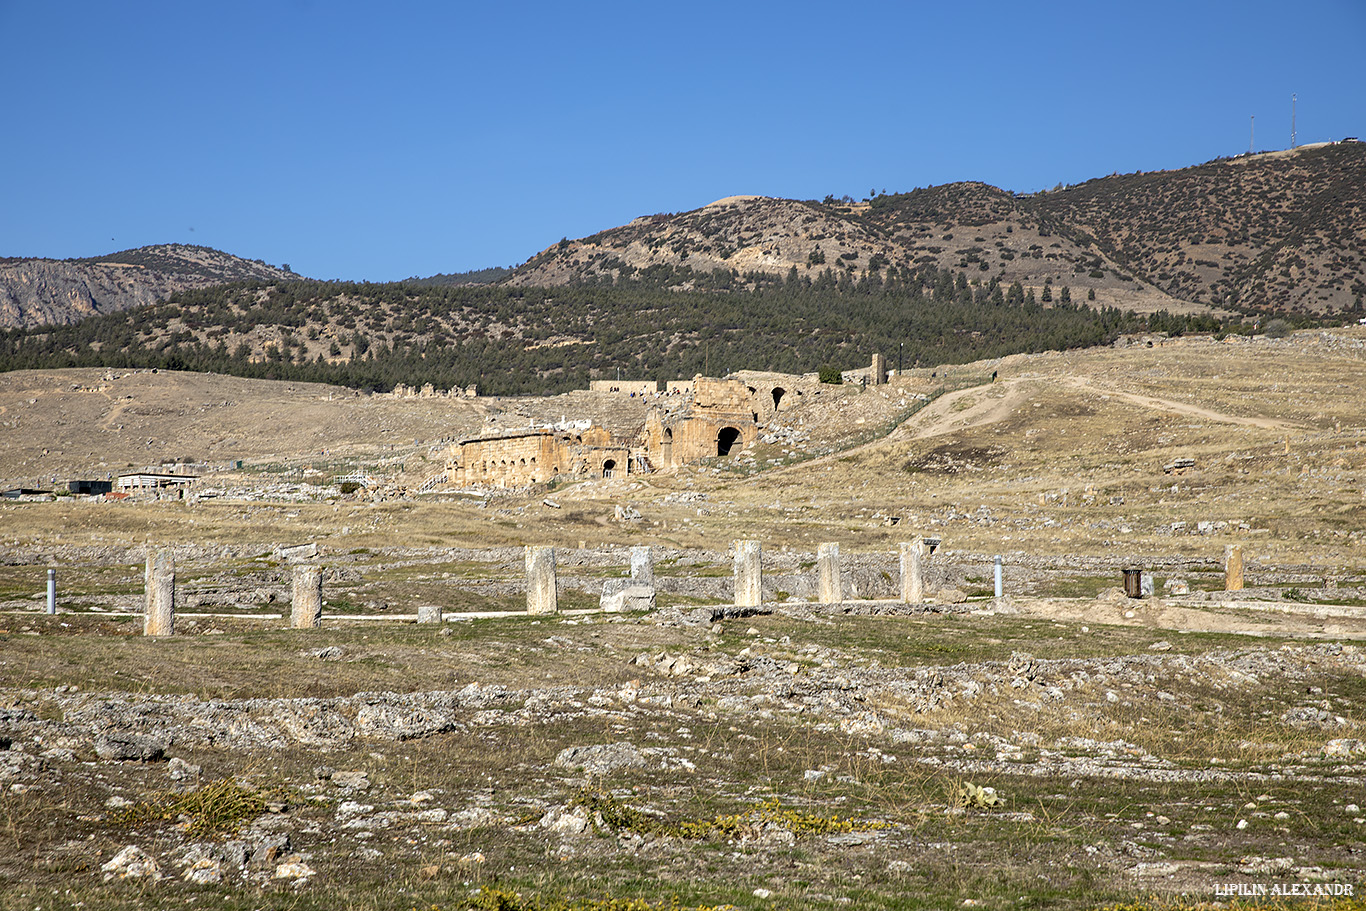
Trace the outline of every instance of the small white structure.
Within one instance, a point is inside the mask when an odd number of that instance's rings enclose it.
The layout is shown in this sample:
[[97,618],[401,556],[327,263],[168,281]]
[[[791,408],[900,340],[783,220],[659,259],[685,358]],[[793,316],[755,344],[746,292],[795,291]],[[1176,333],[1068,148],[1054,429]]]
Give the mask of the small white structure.
[[121,491],[140,490],[152,490],[168,488],[187,488],[198,480],[198,476],[181,474],[150,472],[144,472],[118,476],[116,483],[116,488]]

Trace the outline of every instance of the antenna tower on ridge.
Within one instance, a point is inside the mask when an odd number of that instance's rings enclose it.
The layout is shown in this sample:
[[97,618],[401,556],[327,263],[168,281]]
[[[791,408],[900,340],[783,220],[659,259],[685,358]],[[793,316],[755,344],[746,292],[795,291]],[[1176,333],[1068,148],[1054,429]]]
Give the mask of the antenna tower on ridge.
[[1295,148],[1297,144],[1296,121],[1296,107],[1297,95],[1292,92],[1292,116],[1291,149]]
[[1253,154],[1254,150],[1255,134],[1255,115],[1250,115],[1250,132],[1249,151],[1249,155]]

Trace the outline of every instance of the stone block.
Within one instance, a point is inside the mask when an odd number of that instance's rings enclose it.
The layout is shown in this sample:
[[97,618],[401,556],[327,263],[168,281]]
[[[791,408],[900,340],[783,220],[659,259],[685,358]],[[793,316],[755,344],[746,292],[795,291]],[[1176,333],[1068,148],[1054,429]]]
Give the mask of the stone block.
[[599,607],[605,612],[646,611],[656,608],[656,593],[654,587],[636,583],[634,580],[620,579],[613,579],[605,581]]
[[291,624],[293,628],[317,628],[321,626],[322,610],[322,572],[320,566],[309,564],[297,564],[293,566],[292,581]]
[[759,541],[736,541],[735,546],[734,569],[734,605],[744,607],[761,605],[762,600],[761,547]]
[[168,549],[147,554],[145,577],[145,587],[146,597],[144,619],[144,636],[171,636],[174,632],[175,590],[176,586],[174,554]]
[[554,548],[538,546],[527,546],[525,553],[527,580],[527,613],[532,614],[558,614],[556,561]]
[[843,601],[840,571],[840,558],[839,545],[835,543],[823,543],[818,546],[817,561],[818,589],[818,601],[823,604],[833,604]]

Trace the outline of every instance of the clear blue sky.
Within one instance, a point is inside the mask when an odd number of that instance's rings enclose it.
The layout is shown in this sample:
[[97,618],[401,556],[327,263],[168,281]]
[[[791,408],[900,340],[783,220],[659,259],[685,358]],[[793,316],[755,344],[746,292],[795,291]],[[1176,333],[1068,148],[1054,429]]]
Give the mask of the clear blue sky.
[[1180,167],[1248,150],[1250,114],[1259,150],[1290,145],[1291,93],[1297,93],[1300,143],[1366,133],[1366,0],[1075,2],[894,2],[482,3],[218,2],[0,1],[0,77],[5,113],[0,140],[0,255],[78,257],[160,242],[198,243],[323,278],[387,280],[520,262],[561,238],[587,235],[647,213],[688,210],[732,193],[814,198],[976,179],[1021,192],[1118,172]]

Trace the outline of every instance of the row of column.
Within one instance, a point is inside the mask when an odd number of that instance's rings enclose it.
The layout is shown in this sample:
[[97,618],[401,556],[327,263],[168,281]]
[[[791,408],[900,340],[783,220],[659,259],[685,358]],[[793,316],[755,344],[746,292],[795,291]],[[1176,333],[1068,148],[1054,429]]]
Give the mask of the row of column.
[[[147,554],[145,577],[146,604],[144,618],[144,636],[166,636],[174,634],[175,594],[175,564],[172,552],[165,550]],[[528,546],[524,552],[527,581],[527,613],[538,615],[559,613],[556,557],[554,547]],[[293,566],[291,613],[292,628],[316,628],[322,624],[322,570],[318,565],[302,564]],[[759,541],[743,540],[734,542],[734,604],[743,608],[762,604],[762,550]],[[917,604],[923,602],[923,569],[926,546],[922,538],[900,544],[900,601]],[[843,601],[839,544],[821,543],[817,552],[817,600],[824,605]],[[631,548],[630,561],[631,585],[654,588],[653,557],[648,545]],[[1243,589],[1243,565],[1241,545],[1230,545],[1225,552],[1226,591]],[[418,622],[440,622],[440,608],[420,608]],[[996,597],[1001,597],[1001,558],[997,556],[995,569]],[[49,613],[55,609],[53,571],[49,574]]]
[[[525,553],[527,580],[527,612],[531,614],[552,614],[558,612],[555,548],[528,546]],[[735,541],[733,573],[735,606],[758,606],[763,602],[762,585],[762,550],[759,542],[751,540]],[[900,544],[901,600],[910,603],[920,603],[923,599],[923,559],[927,548],[922,538]],[[819,544],[817,559],[818,603],[837,603],[843,600],[841,586],[839,545],[835,543]],[[640,546],[631,548],[631,584],[654,587],[653,566],[650,547]]]
[[[174,555],[168,549],[147,554],[145,574],[144,636],[170,636],[174,634],[176,592],[176,575]],[[299,564],[293,567],[292,580],[291,622],[292,628],[316,628],[321,626],[322,608],[322,571],[320,566]]]
[[[546,546],[528,546],[525,550],[525,562],[527,578],[527,613],[537,615],[558,613],[558,587],[555,548]],[[628,586],[621,591],[613,592],[617,597],[611,600],[604,593],[603,604],[605,610],[631,609],[630,605],[648,604],[653,606],[655,584],[652,552],[650,546],[635,546],[630,549],[630,577]]]
[[[759,541],[735,541],[734,573],[735,587],[735,606],[756,606],[762,603],[762,574],[761,547]],[[900,598],[905,603],[921,603],[923,599],[923,560],[927,547],[922,537],[900,544],[899,555],[901,581]],[[817,551],[817,602],[824,604],[843,602],[839,543],[821,543]]]

